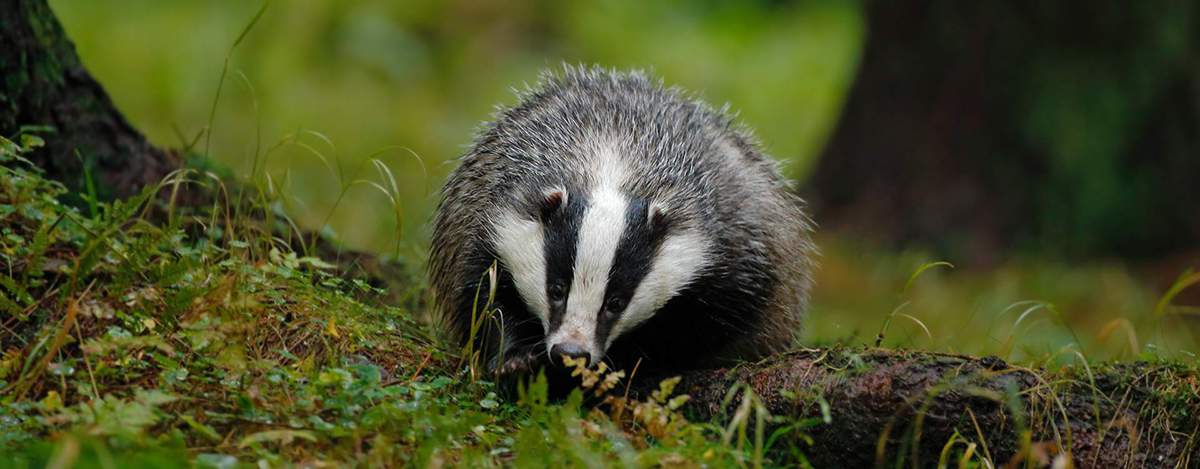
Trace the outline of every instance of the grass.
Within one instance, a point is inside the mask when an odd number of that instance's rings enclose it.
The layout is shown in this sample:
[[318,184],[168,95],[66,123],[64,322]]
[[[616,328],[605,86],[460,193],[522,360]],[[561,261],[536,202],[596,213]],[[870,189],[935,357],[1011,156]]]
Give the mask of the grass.
[[824,234],[817,240],[823,251],[804,341],[809,344],[873,344],[977,355],[995,355],[1012,362],[1053,365],[1080,364],[1085,361],[1122,361],[1163,358],[1195,362],[1200,318],[1189,304],[1196,304],[1195,274],[1185,274],[1174,280],[1156,269],[1103,261],[1081,264],[1067,264],[1048,259],[1016,257],[999,265],[986,268],[967,266],[931,268],[930,254],[918,251],[883,253],[863,247],[838,236]]
[[[21,155],[42,144],[38,135],[26,134],[0,142],[0,363],[0,467],[129,467],[274,465],[318,465],[625,466],[682,465],[747,466],[804,465],[805,430],[829,422],[829,403],[817,399],[824,418],[791,421],[770,414],[748,386],[733,385],[725,400],[731,414],[710,422],[690,422],[681,412],[689,398],[673,394],[674,379],[643,400],[629,399],[621,371],[576,369],[582,385],[563,402],[549,400],[544,379],[525,383],[516,399],[502,399],[499,388],[474,371],[478,356],[444,346],[423,319],[427,305],[419,281],[405,294],[380,290],[359,279],[341,277],[327,261],[297,252],[287,234],[299,231],[289,222],[272,228],[253,217],[271,214],[279,196],[263,186],[246,188],[253,203],[247,210],[230,210],[227,196],[197,208],[172,206],[176,193],[203,184],[210,193],[227,194],[218,177],[196,169],[182,170],[136,197],[110,203],[89,199],[87,213],[62,203],[63,186],[45,179]],[[876,338],[885,343],[947,340],[937,323],[896,308],[876,319],[884,323]],[[895,279],[901,305],[930,306],[928,289],[963,280],[935,277],[936,268],[950,265],[928,262]],[[981,435],[959,435],[946,442],[940,460],[964,467],[985,467],[991,459]],[[1070,328],[1067,317],[1049,302],[1027,301],[1010,304],[996,316],[1019,331],[1041,314]],[[1045,364],[1064,357],[1085,365],[1072,381],[1097,383],[1084,352],[1066,346],[1067,352],[1025,356],[1024,363]],[[1185,273],[1149,312],[1155,318],[1186,310],[1171,302],[1195,280]],[[1162,357],[1138,347],[1132,320],[1102,325],[1097,341],[1124,330],[1138,356]],[[905,327],[888,323],[899,315],[923,333],[894,340]],[[1015,331],[999,347],[983,346],[982,351],[1014,354]],[[904,437],[920,438],[919,421]],[[818,328],[838,319],[815,317]],[[827,299],[818,298],[817,309],[830,307]],[[864,345],[863,337],[839,342]]]
[[170,206],[175,187],[205,184],[218,194],[217,178],[187,169],[132,199],[108,203],[94,200],[95,216],[59,202],[63,186],[45,179],[21,155],[39,145],[39,137],[27,135],[5,142],[0,170],[0,351],[0,448],[0,467],[132,467],[321,464],[356,465],[612,465],[637,466],[691,462],[721,465],[758,465],[763,456],[761,436],[688,421],[677,410],[687,399],[672,395],[671,384],[641,402],[622,397],[621,374],[579,369],[583,386],[563,402],[549,402],[545,380],[528,383],[516,400],[501,399],[494,383],[472,377],[455,350],[446,350],[417,318],[425,304],[420,291],[383,306],[384,292],[360,280],[341,278],[326,261],[298,253],[245,212],[239,220],[222,200],[200,208]]
[[[86,213],[60,202],[65,189],[44,177],[21,156],[42,144],[37,134],[0,141],[0,398],[0,466],[55,467],[302,465],[642,466],[661,465],[768,466],[805,464],[806,430],[830,422],[830,404],[817,397],[821,418],[795,420],[771,415],[749,386],[733,385],[725,398],[729,414],[712,421],[689,421],[682,412],[689,398],[674,393],[675,380],[664,381],[658,391],[640,400],[628,397],[623,371],[576,369],[582,385],[563,402],[550,401],[544,379],[525,383],[515,399],[504,399],[498,386],[476,371],[478,356],[443,345],[428,325],[425,294],[416,271],[406,292],[384,291],[354,277],[342,277],[328,261],[305,254],[315,245],[277,207],[284,196],[263,178],[230,194],[220,177],[196,168],[184,169],[132,199],[110,202],[88,199]],[[1169,357],[1165,348],[1142,347],[1136,332],[1145,319],[1186,318],[1189,310],[1174,303],[1196,277],[1188,272],[1159,299],[1147,299],[1144,317],[1097,319],[1094,331],[1048,301],[991,299],[999,311],[992,320],[1009,326],[982,331],[993,339],[976,349],[1027,364],[1082,363],[1066,382],[1098,384],[1090,363],[1097,356],[1195,360],[1185,345]],[[875,296],[874,311],[892,311],[862,320],[862,331],[877,327],[876,343],[962,351],[981,335],[946,331],[980,319],[945,325],[960,296],[990,294],[961,284],[994,283],[1001,272],[956,274],[946,262],[923,262],[906,271],[899,255],[892,271],[857,273],[852,293],[890,286],[900,294]],[[831,247],[811,323],[817,331],[848,323],[832,309],[831,293],[851,298],[834,275],[854,270],[836,242],[824,241]],[[995,465],[980,428],[977,435],[958,435],[945,442],[940,460],[967,468]],[[1020,332],[1058,327],[1068,343],[1039,353]],[[218,198],[198,207],[174,206],[178,194],[202,186]],[[1054,416],[1057,383],[1046,382],[1041,413]],[[869,343],[871,336],[831,336],[830,342],[857,347]],[[921,433],[919,417],[913,428],[895,430],[912,440],[913,460]],[[985,396],[1019,409],[1017,396]],[[1190,388],[1184,385],[1174,399],[1185,409]],[[376,166],[382,190],[386,190],[388,168]],[[852,358],[839,371],[861,372]],[[250,202],[243,210],[229,207],[244,196]],[[1024,441],[1022,455],[1035,450],[1038,442]],[[1131,345],[1109,339],[1124,332]],[[924,404],[948,388],[932,389]],[[484,312],[489,292],[479,292]]]

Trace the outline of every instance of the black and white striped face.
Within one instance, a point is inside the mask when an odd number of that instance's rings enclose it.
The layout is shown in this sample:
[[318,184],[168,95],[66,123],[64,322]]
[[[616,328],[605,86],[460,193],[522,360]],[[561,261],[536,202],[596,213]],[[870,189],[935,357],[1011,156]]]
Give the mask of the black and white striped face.
[[673,219],[671,212],[656,201],[630,197],[615,184],[606,184],[602,181],[590,190],[551,187],[534,196],[527,213],[512,212],[501,215],[493,225],[497,251],[503,264],[511,273],[516,287],[531,312],[541,320],[546,334],[546,351],[556,363],[562,355],[588,358],[591,364],[598,363],[614,340],[653,316],[666,302],[688,285],[707,264],[707,244],[699,232]]

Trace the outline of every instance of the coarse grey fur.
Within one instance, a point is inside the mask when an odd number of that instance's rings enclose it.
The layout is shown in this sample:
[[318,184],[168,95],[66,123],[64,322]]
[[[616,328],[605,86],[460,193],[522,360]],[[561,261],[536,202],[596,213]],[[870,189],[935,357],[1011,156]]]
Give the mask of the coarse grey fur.
[[[734,123],[724,110],[716,110],[675,87],[667,87],[640,71],[618,72],[595,67],[565,66],[561,73],[544,72],[538,85],[519,94],[518,105],[500,108],[492,121],[484,124],[444,187],[435,218],[429,272],[439,317],[457,342],[467,343],[476,293],[481,290],[478,306],[485,302],[488,289],[485,271],[498,258],[489,220],[503,210],[534,213],[529,204],[551,187],[587,187],[595,176],[586,169],[599,144],[627,156],[631,176],[620,188],[632,197],[652,201],[666,208],[675,228],[695,229],[707,236],[715,250],[705,270],[667,306],[688,309],[671,319],[714,316],[709,327],[648,322],[641,327],[658,329],[629,335],[644,342],[647,337],[662,337],[665,357],[642,367],[674,369],[756,358],[788,348],[798,333],[807,302],[816,250],[809,237],[813,227],[792,187],[746,129]],[[511,362],[538,356],[545,328],[515,300],[508,267],[500,263],[498,294],[501,312],[474,336],[489,366],[512,368]],[[628,360],[651,355],[646,344],[614,344]],[[683,350],[693,343],[699,350]]]

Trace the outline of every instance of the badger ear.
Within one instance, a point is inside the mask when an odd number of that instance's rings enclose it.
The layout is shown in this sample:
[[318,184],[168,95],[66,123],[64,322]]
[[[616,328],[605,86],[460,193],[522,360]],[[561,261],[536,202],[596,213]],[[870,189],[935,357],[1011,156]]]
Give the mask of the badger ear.
[[543,192],[539,207],[539,214],[542,219],[546,219],[550,215],[566,206],[568,202],[568,194],[565,189],[555,188]]
[[650,230],[657,232],[666,229],[669,223],[668,215],[664,206],[657,202],[651,202],[648,206],[646,223]]

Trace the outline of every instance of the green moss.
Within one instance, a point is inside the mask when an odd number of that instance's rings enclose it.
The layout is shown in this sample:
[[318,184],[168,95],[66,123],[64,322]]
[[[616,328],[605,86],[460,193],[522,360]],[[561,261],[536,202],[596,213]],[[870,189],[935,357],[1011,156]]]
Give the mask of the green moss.
[[[25,139],[26,146],[4,140],[0,148],[0,308],[6,327],[0,330],[0,466],[42,466],[57,458],[82,467],[120,460],[122,465],[157,467],[199,465],[327,463],[341,465],[561,465],[565,464],[650,465],[669,460],[732,466],[754,445],[726,445],[711,427],[681,421],[656,434],[632,420],[632,412],[615,420],[577,394],[563,403],[548,403],[545,384],[531,386],[518,403],[502,401],[494,384],[471,380],[453,352],[438,345],[428,327],[416,320],[421,296],[380,307],[383,292],[358,279],[338,277],[326,262],[288,250],[254,230],[250,219],[224,220],[224,210],[176,208],[174,219],[160,227],[140,217],[147,209],[161,210],[153,188],[136,198],[99,204],[93,216],[58,201],[66,190],[60,183],[45,180],[21,158],[37,141]],[[670,415],[667,397],[643,404]]]

